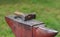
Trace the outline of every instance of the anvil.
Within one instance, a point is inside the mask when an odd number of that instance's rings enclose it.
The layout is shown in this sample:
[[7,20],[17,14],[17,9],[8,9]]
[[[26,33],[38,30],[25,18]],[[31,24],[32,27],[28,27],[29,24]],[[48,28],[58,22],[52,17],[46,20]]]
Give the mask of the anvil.
[[58,31],[51,29],[46,27],[45,23],[44,23],[40,21],[35,20],[36,16],[36,14],[24,14],[14,13],[16,14],[6,16],[5,18],[7,23],[8,23],[9,26],[12,30],[16,37],[55,37],[57,35]]

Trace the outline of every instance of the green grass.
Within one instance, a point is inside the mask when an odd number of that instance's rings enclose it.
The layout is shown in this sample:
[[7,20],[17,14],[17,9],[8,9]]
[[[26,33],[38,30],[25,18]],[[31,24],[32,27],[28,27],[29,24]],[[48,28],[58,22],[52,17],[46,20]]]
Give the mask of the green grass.
[[43,22],[47,25],[47,27],[57,30],[58,32],[59,30],[59,34],[55,37],[60,37],[60,0],[0,0],[0,37],[15,37],[11,30],[7,24],[5,20],[5,16],[9,14],[13,14],[15,12],[13,11],[19,10],[20,12],[29,13],[36,12],[37,18],[35,19]]

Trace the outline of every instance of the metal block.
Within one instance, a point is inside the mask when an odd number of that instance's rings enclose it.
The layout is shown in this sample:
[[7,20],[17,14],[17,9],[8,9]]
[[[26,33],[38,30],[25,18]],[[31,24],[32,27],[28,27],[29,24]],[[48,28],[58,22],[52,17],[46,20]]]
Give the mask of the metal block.
[[[16,37],[55,37],[57,35],[58,31],[54,30],[45,27],[45,24],[43,22],[40,22],[40,21],[34,20],[36,16],[32,14],[29,14],[25,16],[18,16],[14,14],[14,15],[10,15],[5,17],[6,21],[8,23],[9,26],[12,30]],[[29,16],[27,17],[27,16]],[[26,17],[26,18],[25,17]],[[29,18],[28,17],[29,17]],[[26,19],[27,18],[27,19]],[[24,20],[25,19],[25,20]]]

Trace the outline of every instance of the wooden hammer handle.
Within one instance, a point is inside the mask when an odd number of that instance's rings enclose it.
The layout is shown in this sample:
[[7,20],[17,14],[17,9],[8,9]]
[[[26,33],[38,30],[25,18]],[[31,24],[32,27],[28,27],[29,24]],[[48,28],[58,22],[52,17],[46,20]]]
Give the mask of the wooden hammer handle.
[[15,12],[14,14],[18,16],[22,16],[20,15],[24,16],[25,15],[21,12]]

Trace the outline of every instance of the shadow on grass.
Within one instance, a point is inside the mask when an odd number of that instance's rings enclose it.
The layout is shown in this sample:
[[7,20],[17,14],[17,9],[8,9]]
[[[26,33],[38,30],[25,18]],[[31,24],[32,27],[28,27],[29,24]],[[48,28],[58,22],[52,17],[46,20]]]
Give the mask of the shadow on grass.
[[31,3],[36,4],[38,4],[36,3],[41,4],[49,4],[50,2],[50,4],[54,1],[52,0],[0,0],[0,5],[10,4],[14,4],[18,3],[18,4],[22,3],[26,3],[30,4],[28,3],[33,4]]
[[0,0],[0,5],[11,4],[21,3],[20,0]]

